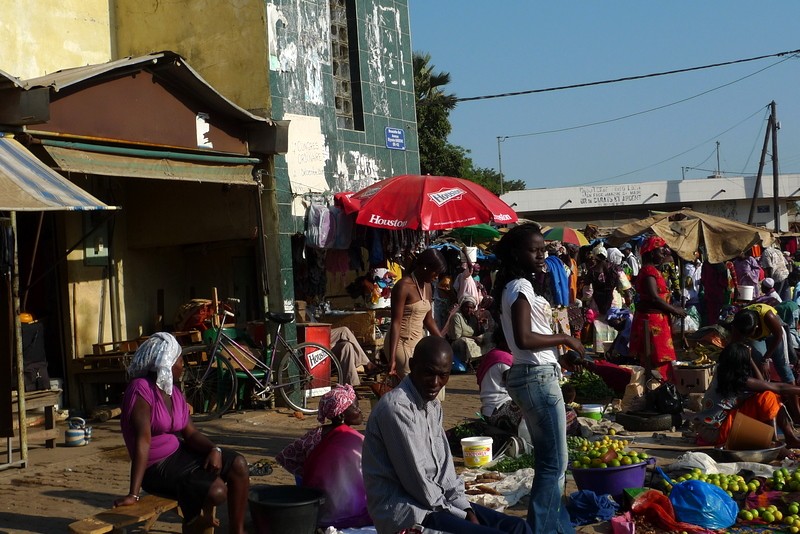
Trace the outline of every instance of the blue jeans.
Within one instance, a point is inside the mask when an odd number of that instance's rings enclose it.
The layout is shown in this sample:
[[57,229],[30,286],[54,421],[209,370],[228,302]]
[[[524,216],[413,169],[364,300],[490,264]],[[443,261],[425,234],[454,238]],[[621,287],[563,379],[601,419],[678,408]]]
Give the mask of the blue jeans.
[[464,519],[459,518],[447,512],[432,512],[427,515],[423,522],[424,527],[449,533],[468,534],[495,534],[499,533],[516,534],[531,534],[530,528],[521,518],[510,516],[473,503],[471,507],[481,525],[476,525]]
[[527,520],[533,532],[545,534],[562,533],[571,534],[575,532],[571,524],[565,501],[565,472],[567,468],[568,456],[566,437],[566,427],[565,406],[560,386],[557,364],[536,366],[514,364],[508,372],[507,385],[509,394],[521,409],[530,433],[534,450],[534,478],[531,489]]
[[[784,333],[784,339],[779,342],[772,356],[773,362],[782,382],[791,384],[795,384],[795,378],[788,357],[786,350],[785,342],[787,341],[785,331]],[[761,340],[748,340],[753,349],[753,358],[756,363],[760,364],[764,361],[768,345],[773,340],[773,335]],[[768,380],[770,377],[763,377]]]

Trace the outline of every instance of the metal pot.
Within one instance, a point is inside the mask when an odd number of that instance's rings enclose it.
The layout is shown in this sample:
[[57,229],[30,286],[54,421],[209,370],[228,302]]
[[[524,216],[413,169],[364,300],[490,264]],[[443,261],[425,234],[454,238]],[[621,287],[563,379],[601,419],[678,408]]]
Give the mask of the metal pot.
[[92,427],[87,427],[85,420],[79,417],[74,417],[67,420],[68,426],[69,427],[65,432],[65,445],[70,447],[83,446],[88,444],[91,441]]

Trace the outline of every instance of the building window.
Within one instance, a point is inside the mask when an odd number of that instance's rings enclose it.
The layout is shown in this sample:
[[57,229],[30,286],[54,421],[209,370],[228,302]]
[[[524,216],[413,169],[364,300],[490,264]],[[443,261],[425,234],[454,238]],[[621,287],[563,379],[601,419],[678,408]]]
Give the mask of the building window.
[[757,213],[770,213],[771,209],[770,205],[758,205],[757,208]]
[[330,0],[331,38],[331,56],[334,82],[335,86],[335,107],[338,129],[364,130],[363,109],[360,78],[358,39],[355,0]]

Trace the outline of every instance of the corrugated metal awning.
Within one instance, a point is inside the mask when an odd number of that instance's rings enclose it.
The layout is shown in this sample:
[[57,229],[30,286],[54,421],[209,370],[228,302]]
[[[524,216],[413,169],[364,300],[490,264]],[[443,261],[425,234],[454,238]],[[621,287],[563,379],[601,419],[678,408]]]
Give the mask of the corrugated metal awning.
[[153,158],[105,153],[46,145],[45,149],[56,162],[59,168],[64,171],[79,172],[95,175],[174,180],[186,180],[196,182],[235,184],[255,186],[252,174],[253,164],[225,164],[198,161],[194,162],[183,161],[167,158]]
[[45,211],[68,210],[103,210],[116,208],[105,204],[56,172],[42,162],[17,141],[10,137],[0,137],[0,211]]

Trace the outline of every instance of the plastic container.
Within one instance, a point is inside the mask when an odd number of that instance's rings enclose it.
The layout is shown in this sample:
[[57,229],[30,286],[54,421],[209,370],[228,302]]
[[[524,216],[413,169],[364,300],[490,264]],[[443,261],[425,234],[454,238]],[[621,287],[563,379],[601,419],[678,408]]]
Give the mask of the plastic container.
[[466,248],[465,246],[466,254],[466,255],[470,262],[474,263],[477,262],[477,247],[471,246],[467,246]]
[[639,463],[617,467],[599,468],[589,468],[571,469],[576,484],[579,490],[593,490],[597,495],[610,494],[616,502],[622,504],[622,495],[624,490],[630,488],[640,488],[644,486],[647,465],[656,462],[652,457]]
[[583,404],[578,411],[579,416],[584,417],[596,420],[602,420],[603,416],[604,408],[602,405],[596,404]]
[[58,395],[57,404],[53,406],[56,411],[63,408],[63,378],[50,378],[50,390],[62,390],[62,393]]
[[492,461],[492,447],[493,439],[490,437],[470,437],[466,438],[462,438],[461,442],[465,467],[480,467]]
[[320,507],[325,501],[324,491],[312,488],[293,486],[265,486],[252,487],[249,494],[249,507],[255,530],[258,534],[282,534],[290,532],[294,534],[314,534],[316,530]]
[[763,423],[738,411],[735,416],[727,439],[726,448],[732,450],[754,450],[765,449],[769,447],[775,437],[775,430],[773,426]]
[[755,287],[746,285],[739,285],[738,288],[738,300],[749,301],[753,300]]

